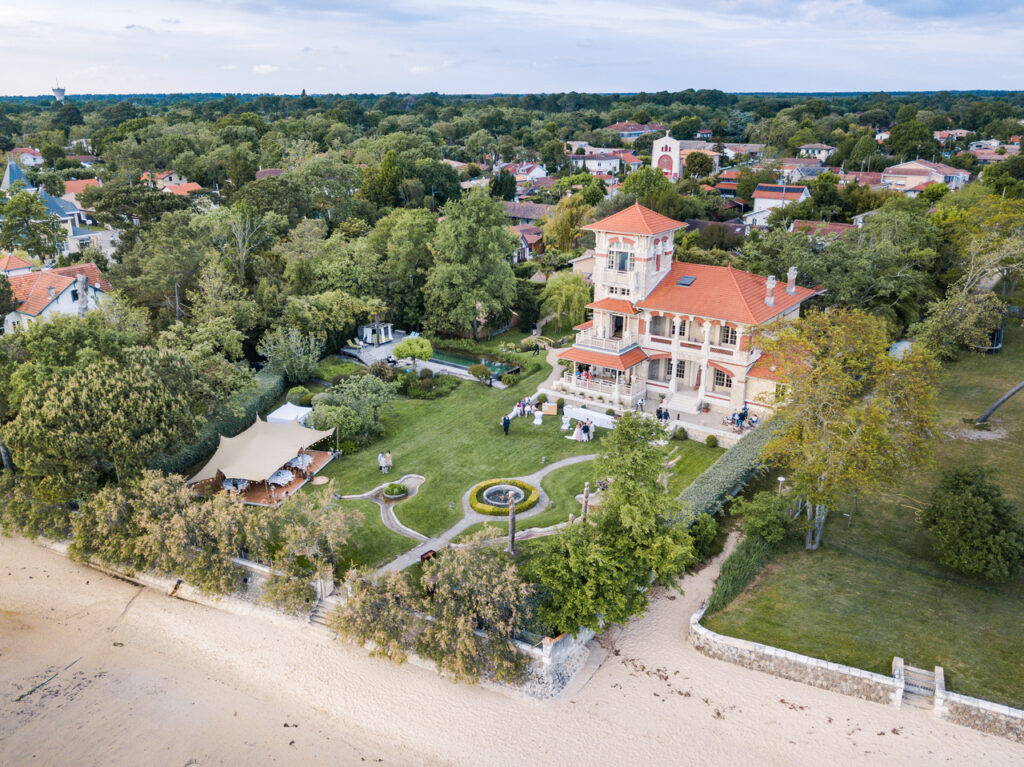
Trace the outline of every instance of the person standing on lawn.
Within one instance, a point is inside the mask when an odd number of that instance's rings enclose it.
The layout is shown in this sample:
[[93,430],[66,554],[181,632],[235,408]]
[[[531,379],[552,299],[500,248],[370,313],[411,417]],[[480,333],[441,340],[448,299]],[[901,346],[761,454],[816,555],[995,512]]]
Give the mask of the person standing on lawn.
[[507,437],[509,434],[509,428],[511,422],[507,414],[502,418],[502,426],[504,434]]
[[384,458],[383,453],[379,452],[377,460],[380,472],[383,474],[385,473],[385,462]]
[[533,356],[538,356],[540,347],[539,348],[539,343],[535,341],[534,345],[533,346]]
[[389,473],[392,468],[392,456],[389,450],[385,452],[384,457],[385,473]]

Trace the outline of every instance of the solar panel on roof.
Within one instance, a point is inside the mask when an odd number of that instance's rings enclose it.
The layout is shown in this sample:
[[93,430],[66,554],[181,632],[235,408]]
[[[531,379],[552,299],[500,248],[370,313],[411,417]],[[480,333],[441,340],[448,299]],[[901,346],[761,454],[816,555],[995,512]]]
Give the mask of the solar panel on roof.
[[688,287],[693,284],[696,278],[693,276],[682,276],[678,281],[678,286]]

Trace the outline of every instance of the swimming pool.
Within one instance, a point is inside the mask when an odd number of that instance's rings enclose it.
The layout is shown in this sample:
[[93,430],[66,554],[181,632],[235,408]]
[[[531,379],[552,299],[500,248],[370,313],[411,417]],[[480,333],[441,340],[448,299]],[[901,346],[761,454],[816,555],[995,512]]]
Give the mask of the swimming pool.
[[481,357],[454,352],[435,350],[431,360],[433,362],[466,369],[475,364],[483,364],[497,377],[515,369],[518,366],[486,359]]

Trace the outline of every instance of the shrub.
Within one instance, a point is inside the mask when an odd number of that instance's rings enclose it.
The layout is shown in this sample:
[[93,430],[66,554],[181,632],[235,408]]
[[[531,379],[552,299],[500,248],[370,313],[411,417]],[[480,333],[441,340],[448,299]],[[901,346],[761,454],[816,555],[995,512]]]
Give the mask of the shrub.
[[525,511],[533,507],[540,500],[540,491],[535,487],[519,480],[503,479],[492,479],[478,484],[470,491],[470,506],[479,513],[487,515],[498,516],[507,515],[508,511],[507,507],[501,507],[490,504],[483,500],[483,492],[492,486],[504,484],[515,486],[523,490],[526,494],[525,499],[516,505],[517,513]]
[[674,439],[684,441],[688,439],[688,435],[687,431],[683,426],[679,426],[674,433]]
[[506,373],[501,377],[501,381],[506,387],[510,387],[516,385],[520,379],[519,378],[518,374],[512,373]]
[[468,368],[468,373],[482,383],[491,378],[491,371],[486,365],[479,363],[472,365]]
[[234,395],[229,403],[207,421],[195,442],[173,455],[158,455],[150,462],[150,467],[169,473],[182,473],[212,453],[218,444],[220,435],[234,436],[250,426],[259,412],[269,410],[284,390],[284,377],[265,368],[254,376],[255,388]]
[[1003,497],[1000,487],[988,479],[991,472],[979,466],[969,466],[956,469],[944,476],[933,492],[929,506],[918,513],[918,521],[936,537],[935,549],[942,563],[965,574],[1003,582],[1018,572],[1024,562],[1024,526],[1017,519],[1013,505]]
[[312,401],[313,393],[309,392],[303,395],[301,399],[299,404],[306,407],[310,406]]
[[395,482],[387,485],[383,491],[385,495],[394,497],[397,496],[402,496],[408,493],[408,487],[402,483]]
[[564,411],[565,402],[564,398],[558,398],[556,404],[559,410],[560,411]]
[[717,448],[718,444],[717,436],[709,434],[705,439],[705,445],[710,448]]
[[310,394],[309,390],[304,386],[295,386],[288,390],[286,399],[289,403],[297,405],[302,404],[302,400]]
[[714,590],[708,601],[706,615],[710,615],[724,608],[750,584],[762,570],[772,551],[772,547],[760,537],[744,537],[723,564]]
[[730,509],[730,514],[742,515],[744,522],[744,530],[748,536],[755,536],[764,540],[770,545],[774,546],[782,542],[787,535],[795,529],[795,522],[786,511],[790,503],[784,496],[768,491],[761,491],[749,499],[739,499]]
[[421,380],[426,379],[433,379],[434,375],[433,371],[429,368],[423,368],[419,370],[419,377]]
[[303,614],[312,609],[315,592],[310,584],[300,579],[285,576],[273,575],[264,583],[261,592],[260,601],[271,605],[287,613],[296,615]]
[[357,444],[354,440],[349,439],[347,440],[342,440],[339,445],[339,449],[343,455],[349,455],[357,452],[359,448]]
[[434,386],[434,381],[433,377],[422,378],[418,382],[418,388],[425,392],[429,392],[433,390]]
[[536,400],[537,404],[542,404],[546,402],[547,400],[547,395],[543,393],[541,393],[537,396]]
[[714,549],[718,531],[718,525],[714,518],[707,514],[701,514],[688,529],[693,541],[695,554],[701,559],[706,558]]
[[762,470],[761,451],[773,435],[773,424],[769,422],[746,434],[737,444],[722,455],[697,478],[680,496],[686,518],[693,519],[700,514],[714,514],[721,508],[727,496],[737,493],[756,475]]
[[389,382],[394,380],[397,376],[398,372],[384,361],[380,360],[371,364],[367,369],[370,374],[384,381]]
[[614,408],[609,408],[605,410],[606,415],[613,416],[615,415],[615,412]]
[[400,392],[412,399],[421,399],[432,400],[446,396],[460,385],[461,379],[453,375],[441,374],[436,375],[431,379],[418,380],[414,374],[410,372],[403,378]]
[[368,368],[355,362],[343,360],[336,356],[328,356],[319,362],[314,373],[315,377],[335,384],[342,380],[353,376],[366,374]]

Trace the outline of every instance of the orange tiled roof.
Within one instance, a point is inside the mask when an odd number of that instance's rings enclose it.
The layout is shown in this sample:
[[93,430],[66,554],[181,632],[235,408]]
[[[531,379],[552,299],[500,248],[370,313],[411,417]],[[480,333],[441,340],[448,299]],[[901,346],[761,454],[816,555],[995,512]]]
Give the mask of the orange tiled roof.
[[[676,262],[647,298],[637,303],[641,308],[710,318],[752,325],[761,324],[816,294],[817,290],[796,286],[794,295],[787,294],[785,281],[778,282],[774,291],[774,306],[764,304],[767,278],[730,267]],[[696,278],[688,288],[677,283],[684,275]]]
[[49,270],[52,273],[67,276],[73,278],[80,274],[84,274],[90,286],[98,286],[103,292],[108,292],[113,289],[110,284],[102,275],[95,263],[89,262],[88,263],[56,268]]
[[179,184],[170,184],[164,187],[164,191],[180,196],[186,196],[193,192],[201,191],[202,189],[201,185],[195,182],[186,182]]
[[13,254],[5,254],[0,260],[0,272],[3,272],[27,268],[31,268],[33,264]]
[[98,179],[92,178],[87,179],[71,180],[65,181],[65,194],[72,194],[76,195],[82,191],[87,187],[92,186],[99,187],[100,183]]
[[798,185],[764,184],[759,184],[755,189],[753,196],[754,199],[770,199],[799,200],[802,195],[807,191],[807,187]]
[[[53,270],[32,272],[28,274],[12,276],[9,280],[13,294],[18,303],[17,311],[36,317],[42,311],[65,290],[75,282],[74,278],[60,274],[55,274]],[[53,297],[50,296],[49,288],[53,288]]]
[[782,376],[770,359],[765,356],[761,356],[747,372],[747,378],[758,378],[776,381],[782,381]]
[[595,352],[575,347],[570,347],[557,355],[562,359],[624,371],[647,359],[649,355],[639,347],[634,347],[620,355]]
[[592,328],[594,323],[593,320],[589,320],[575,326],[574,327],[575,330],[586,330]]
[[596,301],[588,304],[587,308],[599,310],[610,311],[617,313],[635,315],[640,313],[634,305],[629,301],[625,299],[619,299],[608,297]]
[[583,226],[583,230],[600,231],[607,231],[620,233],[652,235],[686,227],[686,223],[675,220],[635,203],[634,205],[596,222]]

